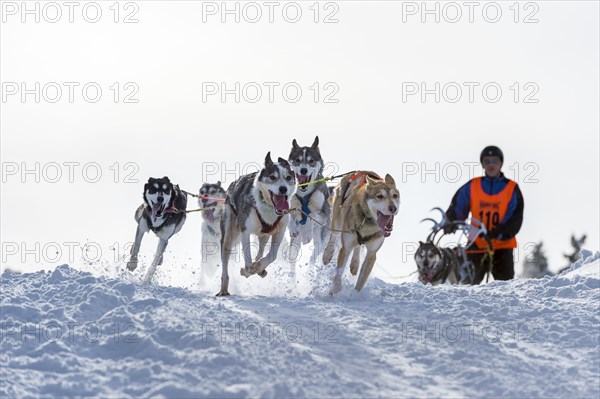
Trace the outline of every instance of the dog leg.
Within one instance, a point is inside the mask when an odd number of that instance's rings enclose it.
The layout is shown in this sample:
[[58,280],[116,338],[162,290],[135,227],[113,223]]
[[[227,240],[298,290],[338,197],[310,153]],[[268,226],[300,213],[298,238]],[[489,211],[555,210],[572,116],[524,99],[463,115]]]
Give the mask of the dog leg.
[[357,274],[360,262],[360,245],[353,250],[352,261],[351,259],[350,270],[351,274],[354,276]]
[[221,245],[221,261],[222,265],[221,288],[217,296],[229,296],[228,287],[229,280],[228,269],[228,260],[233,252],[233,248],[239,234],[239,228],[236,222],[232,216],[232,211],[230,206],[226,205],[221,221],[221,232],[222,236]]
[[316,264],[320,261],[322,261],[321,255],[323,254],[325,246],[328,242],[330,238],[330,230],[326,227],[318,226],[318,229],[316,230],[314,235],[315,239],[315,245],[319,244],[314,248],[319,251],[315,256],[315,260],[314,264]]
[[313,251],[311,256],[310,263],[314,265],[318,263],[320,255],[323,249],[324,241],[322,240],[324,228],[316,224],[315,224],[312,230],[313,244]]
[[325,247],[323,255],[323,264],[326,265],[330,264],[336,249],[336,242],[337,244],[339,234],[335,232],[331,232],[330,238],[326,246]]
[[159,239],[157,250],[152,263],[148,270],[148,271],[143,281],[143,284],[149,284],[151,281],[154,275],[158,265],[162,262],[163,254],[168,244],[168,240]]
[[264,252],[264,250],[269,239],[269,235],[260,235],[258,239],[259,239],[259,245],[258,252],[255,258],[255,262],[256,261],[260,260],[263,256]]
[[333,285],[329,295],[334,295],[338,293],[342,290],[342,278],[343,274],[349,255],[352,251],[355,244],[355,240],[352,235],[344,234],[342,237],[342,244],[339,252],[336,270],[333,281]]
[[[240,274],[247,278],[251,275],[255,273],[251,271],[253,264],[251,253],[250,234],[248,230],[241,233],[241,241],[245,267],[240,269]],[[260,253],[260,248],[261,242],[260,244],[261,237],[259,237],[259,251]]]
[[163,261],[164,250],[165,252],[166,248],[167,244],[168,246],[168,240],[165,244],[165,246],[162,251],[159,258],[158,257],[157,265],[162,265]]
[[285,234],[285,229],[280,229],[276,234],[272,236],[271,241],[271,247],[269,253],[263,258],[260,261],[256,262],[252,265],[252,270],[253,268],[255,273],[264,278],[267,274],[266,267],[275,261],[278,251]]
[[132,246],[130,259],[127,264],[127,270],[133,271],[137,268],[138,262],[138,256],[143,236],[148,230],[148,226],[144,218],[139,219],[135,237],[134,245]]
[[367,254],[365,259],[363,262],[359,275],[355,288],[356,291],[360,291],[364,286],[371,272],[376,260],[376,254],[382,245],[384,241],[383,237],[376,239],[371,241],[366,244],[367,250]]
[[292,266],[294,269],[296,262],[297,262],[301,252],[301,247],[300,238],[298,235],[294,236],[295,235],[290,234],[290,241],[286,256],[287,260]]
[[323,264],[326,265],[330,263],[333,257],[340,236],[340,231],[343,227],[344,217],[344,210],[341,205],[341,200],[337,194],[334,198],[333,205],[333,210],[332,217],[329,229],[330,234],[328,243],[324,250],[323,260]]

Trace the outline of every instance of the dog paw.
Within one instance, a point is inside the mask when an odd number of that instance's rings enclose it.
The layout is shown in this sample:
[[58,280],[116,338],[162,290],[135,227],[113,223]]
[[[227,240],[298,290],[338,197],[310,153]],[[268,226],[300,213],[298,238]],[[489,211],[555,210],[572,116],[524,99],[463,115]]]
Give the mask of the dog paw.
[[331,289],[329,293],[329,296],[333,296],[339,293],[342,289],[341,285],[337,286],[338,285],[334,285]]
[[226,290],[221,290],[220,292],[216,294],[217,297],[228,296],[230,296],[230,293]]
[[247,278],[251,276],[254,273],[251,273],[248,269],[244,268],[240,268],[240,274],[245,277]]
[[263,278],[267,276],[267,272],[268,271],[264,270],[260,272],[259,271],[258,275]]
[[129,271],[134,271],[137,267],[137,260],[133,261],[129,261],[126,266]]

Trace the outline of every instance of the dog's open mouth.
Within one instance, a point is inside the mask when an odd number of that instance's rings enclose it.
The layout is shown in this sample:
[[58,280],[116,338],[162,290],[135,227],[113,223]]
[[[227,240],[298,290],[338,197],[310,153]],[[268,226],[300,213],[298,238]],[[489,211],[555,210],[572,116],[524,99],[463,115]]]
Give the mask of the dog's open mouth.
[[[310,181],[310,176],[298,175],[297,176],[297,180],[299,185],[309,183]],[[308,186],[304,185],[306,186],[299,186],[300,190],[305,191],[307,190]]]
[[393,225],[394,215],[385,215],[378,211],[377,214],[377,222],[384,235],[384,237],[388,237],[390,236],[393,229]]
[[158,218],[163,217],[163,213],[165,208],[165,204],[163,203],[154,203],[152,206],[152,219],[154,223]]
[[215,219],[214,213],[215,209],[208,209],[203,211],[204,215],[204,216],[210,223],[214,223]]
[[433,279],[433,270],[429,268],[428,268],[423,271],[422,270],[421,279],[424,284],[430,283]]
[[288,196],[286,195],[275,195],[273,192],[269,191],[274,208],[277,215],[282,215],[285,211],[289,210]]

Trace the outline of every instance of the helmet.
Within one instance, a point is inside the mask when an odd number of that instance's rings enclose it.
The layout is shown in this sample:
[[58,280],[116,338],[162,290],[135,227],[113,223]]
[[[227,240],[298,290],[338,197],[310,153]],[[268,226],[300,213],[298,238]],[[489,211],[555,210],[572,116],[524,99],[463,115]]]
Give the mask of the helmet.
[[500,158],[501,162],[504,162],[504,159],[503,154],[499,147],[495,146],[486,146],[482,151],[480,155],[480,162],[482,162],[484,157],[487,156],[496,156]]

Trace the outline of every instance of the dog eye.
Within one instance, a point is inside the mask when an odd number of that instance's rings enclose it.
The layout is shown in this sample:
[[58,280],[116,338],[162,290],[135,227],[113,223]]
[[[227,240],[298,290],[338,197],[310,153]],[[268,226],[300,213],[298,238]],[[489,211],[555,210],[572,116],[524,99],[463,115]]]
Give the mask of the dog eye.
[[314,165],[315,161],[311,159],[309,162],[310,165]]
[[287,181],[291,181],[292,179],[292,177],[288,175],[286,178]]
[[398,197],[398,194],[394,194],[393,197],[394,199],[398,199],[399,195]]
[[385,197],[381,194],[379,194],[375,197],[379,200],[381,200]]
[[270,178],[271,181],[275,181],[277,179],[275,175],[271,175]]
[[301,161],[302,160],[298,158],[294,161],[297,163],[300,163]]

